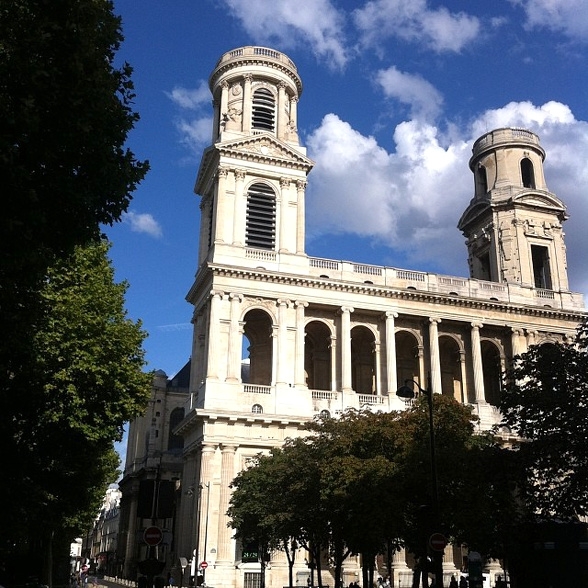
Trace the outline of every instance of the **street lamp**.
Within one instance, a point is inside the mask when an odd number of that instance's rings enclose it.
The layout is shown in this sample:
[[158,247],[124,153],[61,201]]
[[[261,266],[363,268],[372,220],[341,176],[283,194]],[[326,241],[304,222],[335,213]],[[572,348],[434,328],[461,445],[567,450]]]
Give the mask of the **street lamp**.
[[[433,507],[433,517],[434,525],[437,527],[439,523],[439,506],[438,485],[436,455],[433,413],[433,394],[431,390],[423,389],[416,380],[407,379],[402,387],[397,390],[396,394],[399,398],[406,399],[415,399],[415,391],[414,387],[416,387],[420,393],[426,396],[428,404],[430,445],[430,460]],[[427,548],[431,547],[433,559],[436,588],[443,588],[443,581],[441,552],[431,546],[431,540],[427,540]],[[413,387],[408,386],[409,382]]]

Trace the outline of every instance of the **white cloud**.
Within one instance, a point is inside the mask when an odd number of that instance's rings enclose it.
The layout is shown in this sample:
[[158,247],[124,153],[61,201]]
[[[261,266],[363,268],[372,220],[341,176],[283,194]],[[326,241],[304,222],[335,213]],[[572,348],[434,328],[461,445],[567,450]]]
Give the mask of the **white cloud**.
[[213,122],[211,117],[201,117],[190,120],[182,118],[177,121],[176,125],[182,136],[182,142],[186,145],[196,154],[200,154],[203,146],[211,144],[211,131]]
[[525,24],[528,28],[540,27],[562,32],[577,41],[586,42],[588,35],[588,12],[586,0],[510,0],[515,5],[520,6],[524,9],[527,20]]
[[257,43],[288,48],[305,44],[319,59],[327,61],[331,66],[339,68],[344,66],[348,58],[347,51],[344,45],[344,14],[335,8],[330,0],[271,0],[223,0],[233,15],[238,19],[245,30]]
[[585,194],[588,177],[588,122],[576,120],[567,105],[555,102],[536,106],[528,102],[512,102],[501,108],[484,112],[465,128],[451,127],[451,136],[445,135],[435,126],[419,120],[404,121],[394,131],[394,150],[388,151],[373,138],[364,136],[333,114],[327,115],[308,139],[309,155],[317,162],[309,180],[307,204],[309,234],[348,233],[378,240],[406,256],[414,270],[424,266],[451,275],[467,275],[466,248],[456,225],[473,195],[473,178],[468,166],[473,141],[494,128],[513,126],[528,128],[537,133],[546,152],[545,172],[548,187],[566,203],[571,218],[565,225],[571,288],[577,291],[588,291],[588,276],[585,271],[584,253],[588,248],[588,233],[582,225],[588,216],[588,199]]
[[411,108],[411,115],[414,117],[430,119],[435,117],[439,112],[443,100],[441,94],[427,81],[420,76],[399,71],[396,67],[392,66],[385,70],[380,70],[376,75],[376,81],[381,87],[385,96],[396,99],[404,104],[408,104]]
[[203,106],[208,107],[211,101],[211,94],[207,82],[203,80],[201,80],[196,88],[192,89],[188,89],[183,87],[175,87],[171,93],[166,92],[167,96],[178,106],[185,109],[197,110],[203,107]]
[[182,87],[176,87],[170,92],[165,93],[180,110],[180,114],[174,123],[180,134],[181,141],[194,155],[199,155],[202,149],[211,142],[212,117],[210,115],[211,92],[206,81],[200,80],[197,86],[191,89]]
[[476,39],[480,33],[480,23],[477,18],[463,12],[451,13],[444,7],[433,9],[429,8],[427,0],[370,0],[364,7],[354,11],[354,20],[362,36],[362,41],[365,45],[374,46],[387,37],[394,36],[407,41],[423,44],[437,52],[459,52],[462,48]]
[[123,215],[123,222],[129,224],[132,231],[134,232],[145,233],[153,237],[158,238],[162,237],[163,233],[159,224],[150,213],[142,213],[128,212]]

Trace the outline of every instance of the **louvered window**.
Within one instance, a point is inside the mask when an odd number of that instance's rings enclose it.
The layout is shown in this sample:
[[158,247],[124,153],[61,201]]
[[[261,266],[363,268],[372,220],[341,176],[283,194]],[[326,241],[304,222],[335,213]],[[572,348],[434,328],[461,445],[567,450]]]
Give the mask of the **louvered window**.
[[253,95],[252,122],[253,129],[260,129],[274,132],[275,127],[275,100],[273,95],[269,90],[262,88],[255,91]]
[[276,209],[275,194],[271,188],[263,184],[254,184],[249,190],[248,194],[246,220],[246,246],[264,249],[274,249],[275,243],[276,221]]

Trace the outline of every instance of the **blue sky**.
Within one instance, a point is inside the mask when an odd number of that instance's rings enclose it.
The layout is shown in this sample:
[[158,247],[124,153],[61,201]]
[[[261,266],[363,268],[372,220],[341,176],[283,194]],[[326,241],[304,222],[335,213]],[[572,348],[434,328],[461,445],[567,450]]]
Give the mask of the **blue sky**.
[[521,126],[537,132],[547,153],[545,168],[548,187],[567,203],[570,219],[565,226],[571,290],[588,293],[588,232],[584,225],[588,217],[588,7],[586,0],[493,0],[489,2],[458,0],[141,0],[114,0],[115,12],[122,16],[125,41],[117,57],[133,65],[137,112],[142,116],[128,142],[137,157],[150,160],[151,170],[137,190],[124,222],[107,229],[117,280],[128,280],[127,306],[130,318],[141,319],[149,335],[145,345],[149,369],[162,369],[171,377],[189,360],[191,345],[191,307],[184,298],[195,276],[199,225],[199,198],[192,192],[202,151],[211,141],[211,97],[206,81],[221,54],[244,45],[264,45],[287,53],[296,64],[304,84],[298,112],[299,135],[315,163],[307,189],[307,254],[467,277],[466,248],[456,223],[473,195],[473,177],[467,165],[473,141],[486,131],[505,126]]

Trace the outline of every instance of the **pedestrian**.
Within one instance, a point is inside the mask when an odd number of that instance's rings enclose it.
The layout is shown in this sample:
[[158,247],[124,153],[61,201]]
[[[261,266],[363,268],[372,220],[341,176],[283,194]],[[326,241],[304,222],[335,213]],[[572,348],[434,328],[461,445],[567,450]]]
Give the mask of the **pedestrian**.
[[455,575],[452,575],[451,578],[449,585],[449,588],[458,588],[458,583],[456,577],[455,579]]
[[468,582],[465,576],[461,576],[459,583],[459,588],[468,588]]

